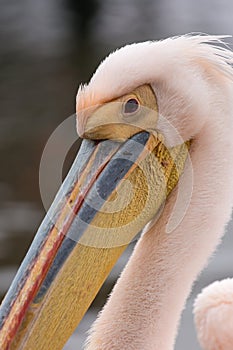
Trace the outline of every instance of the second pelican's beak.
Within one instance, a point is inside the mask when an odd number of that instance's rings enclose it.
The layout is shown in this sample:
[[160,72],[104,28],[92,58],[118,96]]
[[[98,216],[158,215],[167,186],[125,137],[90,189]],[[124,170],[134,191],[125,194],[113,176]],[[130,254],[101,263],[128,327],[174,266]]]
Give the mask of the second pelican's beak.
[[99,142],[84,140],[77,157],[64,183],[58,193],[54,202],[41,225],[29,250],[1,306],[0,317],[0,350],[22,349],[26,350],[61,349],[75,329],[120,255],[135,236],[155,215],[170,191],[176,184],[183,169],[188,150],[186,143],[168,151],[159,139],[145,130],[132,136],[122,143],[108,140]]

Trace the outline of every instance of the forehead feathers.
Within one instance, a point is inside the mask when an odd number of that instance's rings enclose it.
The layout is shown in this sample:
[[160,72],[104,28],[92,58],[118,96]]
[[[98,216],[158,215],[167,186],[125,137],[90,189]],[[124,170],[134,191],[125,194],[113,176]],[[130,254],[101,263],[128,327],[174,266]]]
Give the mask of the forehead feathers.
[[129,92],[138,86],[147,83],[163,83],[167,81],[172,83],[173,78],[177,81],[185,80],[190,84],[195,75],[207,74],[211,69],[211,74],[216,74],[219,78],[226,77],[233,81],[233,70],[231,66],[233,62],[233,53],[225,47],[221,46],[224,36],[210,36],[198,35],[196,36],[187,35],[183,36],[170,38],[160,41],[150,41],[128,45],[117,50],[109,55],[99,66],[88,84],[80,87],[77,96],[77,110],[88,107],[108,101]]

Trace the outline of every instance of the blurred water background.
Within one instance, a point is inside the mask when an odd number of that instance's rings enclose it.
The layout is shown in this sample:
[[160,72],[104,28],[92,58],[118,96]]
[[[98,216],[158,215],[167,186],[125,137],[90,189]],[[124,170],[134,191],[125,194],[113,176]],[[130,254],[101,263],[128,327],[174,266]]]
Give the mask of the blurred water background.
[[[159,0],[155,1],[145,0],[121,0],[117,1],[109,0],[49,0],[31,1],[25,0],[17,1],[0,0],[0,75],[1,79],[0,90],[1,111],[0,118],[0,291],[0,300],[9,286],[45,212],[40,197],[38,176],[40,159],[45,144],[51,133],[64,119],[75,111],[75,95],[79,84],[88,80],[103,57],[117,47],[131,42],[162,38],[189,32],[201,32],[213,34],[233,34],[233,2],[229,0],[194,0]],[[194,296],[206,285],[215,280],[229,276],[233,278],[232,235],[232,222],[221,246],[195,285],[184,312],[175,350],[198,350],[191,313]],[[77,330],[65,346],[64,350],[81,349],[86,336],[86,332],[106,298],[125,263],[134,245],[131,245],[111,274],[95,301]],[[67,171],[77,149],[77,144],[69,154],[64,173]],[[231,37],[228,42],[232,43]]]

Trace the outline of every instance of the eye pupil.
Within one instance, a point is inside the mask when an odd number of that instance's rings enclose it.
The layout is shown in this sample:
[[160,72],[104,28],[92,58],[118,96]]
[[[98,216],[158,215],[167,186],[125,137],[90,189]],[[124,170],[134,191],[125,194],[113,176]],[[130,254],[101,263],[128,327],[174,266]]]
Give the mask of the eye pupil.
[[139,101],[138,103],[137,99],[132,98],[130,99],[125,103],[124,108],[124,113],[127,114],[131,114],[137,111],[137,110],[139,106]]

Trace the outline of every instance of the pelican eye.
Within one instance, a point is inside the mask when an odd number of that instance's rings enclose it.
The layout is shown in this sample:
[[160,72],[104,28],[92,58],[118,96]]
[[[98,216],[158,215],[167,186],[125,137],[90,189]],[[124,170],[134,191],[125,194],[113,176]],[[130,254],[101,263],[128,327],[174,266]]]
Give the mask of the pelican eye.
[[123,106],[123,114],[128,115],[134,114],[139,108],[139,101],[135,98],[131,98],[125,102]]

